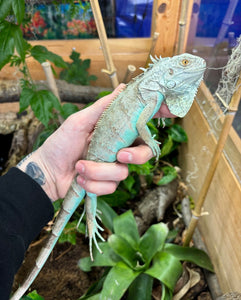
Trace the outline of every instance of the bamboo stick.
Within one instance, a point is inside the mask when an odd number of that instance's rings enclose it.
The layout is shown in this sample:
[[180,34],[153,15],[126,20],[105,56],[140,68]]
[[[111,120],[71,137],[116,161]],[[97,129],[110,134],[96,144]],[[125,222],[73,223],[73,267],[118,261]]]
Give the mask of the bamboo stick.
[[[54,95],[56,96],[60,103],[61,101],[60,97],[58,91],[58,90],[55,79],[54,78],[50,63],[49,62],[45,62],[41,64],[45,73],[47,83],[48,83],[49,88]],[[58,120],[60,124],[62,124],[64,120],[60,114],[58,113],[57,112],[58,118]]]
[[176,53],[179,54],[184,53],[186,50],[188,35],[189,30],[190,26],[191,18],[193,3],[194,0],[182,0],[181,10],[179,22],[179,33],[178,37],[177,48]]
[[124,77],[122,82],[124,83],[128,83],[132,77],[135,71],[136,71],[136,67],[133,65],[128,65],[127,70]]
[[108,44],[107,37],[102,17],[101,12],[99,5],[98,0],[90,0],[90,2],[96,25],[102,49],[106,64],[107,69],[102,69],[102,72],[107,73],[110,78],[113,89],[117,87],[119,83],[117,76],[116,69],[113,62]]
[[185,236],[183,246],[188,246],[192,238],[195,229],[202,212],[202,208],[216,169],[221,155],[226,141],[228,136],[237,110],[239,105],[241,94],[241,72],[239,78],[237,82],[236,89],[231,99],[229,107],[228,112],[225,117],[221,133],[220,134],[217,145],[214,152],[205,180],[202,187],[192,215],[192,219],[191,220]]
[[150,56],[154,56],[155,48],[158,38],[160,34],[158,32],[154,32],[152,38],[152,42],[148,55],[145,65],[145,68],[147,68],[151,62]]
[[51,66],[49,62],[45,62],[41,64],[44,71],[45,72],[46,80],[50,89],[52,92],[58,99],[61,103],[60,97],[59,95],[57,86],[54,78],[53,73],[51,69]]

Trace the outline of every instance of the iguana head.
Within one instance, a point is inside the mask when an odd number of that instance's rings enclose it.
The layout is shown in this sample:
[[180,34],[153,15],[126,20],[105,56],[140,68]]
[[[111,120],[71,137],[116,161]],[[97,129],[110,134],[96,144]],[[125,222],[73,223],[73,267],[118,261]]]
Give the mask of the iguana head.
[[[160,86],[161,93],[165,96],[165,102],[167,105],[170,112],[174,115],[181,117],[185,116],[189,110],[192,104],[198,88],[203,78],[203,75],[206,68],[206,64],[205,60],[199,57],[189,54],[183,54],[172,57],[156,59],[153,59],[152,72],[155,78],[156,83],[157,79]],[[163,74],[160,76],[157,74]]]

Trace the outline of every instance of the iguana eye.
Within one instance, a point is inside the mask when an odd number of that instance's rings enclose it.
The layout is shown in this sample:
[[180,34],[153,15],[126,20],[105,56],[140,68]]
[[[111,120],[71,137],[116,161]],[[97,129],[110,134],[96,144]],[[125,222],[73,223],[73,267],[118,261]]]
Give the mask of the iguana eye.
[[183,59],[181,63],[183,66],[186,66],[191,62],[187,59]]
[[173,69],[170,68],[169,70],[169,74],[172,75],[173,75],[174,72]]

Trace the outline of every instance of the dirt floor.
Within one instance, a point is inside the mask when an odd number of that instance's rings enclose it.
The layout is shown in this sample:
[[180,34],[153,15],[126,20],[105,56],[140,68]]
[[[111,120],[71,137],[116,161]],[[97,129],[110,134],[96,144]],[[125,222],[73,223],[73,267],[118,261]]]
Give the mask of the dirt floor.
[[[82,272],[77,265],[80,258],[87,256],[89,256],[88,247],[88,242],[87,238],[83,243],[83,236],[77,236],[77,244],[74,246],[68,243],[61,244],[57,244],[44,267],[32,285],[31,290],[35,290],[46,300],[72,300],[77,299],[84,294],[91,284],[95,282],[102,273],[101,268],[95,268],[94,271],[87,273]],[[28,271],[34,263],[35,259],[44,243],[44,242],[30,248],[23,264],[15,278],[14,286],[15,290],[24,279],[28,273]]]
[[[77,300],[85,293],[90,286],[100,278],[104,271],[104,268],[96,267],[92,271],[87,273],[81,271],[78,266],[79,259],[83,257],[89,256],[88,241],[83,235],[79,234],[77,237],[77,242],[75,246],[68,243],[61,244],[57,243],[47,262],[34,282],[28,292],[35,290],[46,300]],[[43,231],[43,232],[30,247],[27,253],[26,258],[15,278],[13,289],[16,290],[19,285],[23,282],[32,266],[34,265],[36,258],[45,241],[44,237],[47,233]],[[193,265],[188,265],[200,274],[201,279],[181,300],[212,300],[211,296],[206,283],[202,270]],[[156,281],[153,288],[152,299],[157,300],[161,299],[161,287],[160,282]],[[180,280],[179,287],[184,286],[183,277]],[[126,299],[125,296],[121,299]],[[178,237],[179,240],[182,237]]]

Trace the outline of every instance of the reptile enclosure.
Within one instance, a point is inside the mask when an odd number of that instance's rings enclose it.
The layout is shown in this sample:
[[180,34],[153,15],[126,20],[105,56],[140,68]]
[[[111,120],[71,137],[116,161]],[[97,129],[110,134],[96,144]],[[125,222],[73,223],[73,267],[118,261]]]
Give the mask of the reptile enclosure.
[[[228,139],[206,198],[204,209],[205,214],[200,218],[199,227],[204,241],[212,260],[223,293],[231,291],[241,292],[241,220],[240,216],[241,208],[241,186],[240,182],[241,170],[241,139],[232,127]],[[160,0],[154,2],[152,24],[152,35],[157,31],[159,35],[152,53],[163,56],[171,56],[185,48],[191,53],[195,47],[195,54],[202,56],[209,61],[212,45],[213,39],[195,38],[199,9],[201,0],[192,1]],[[180,165],[182,169],[182,176],[188,187],[188,193],[195,201],[198,197],[203,182],[205,178],[208,166],[217,142],[217,138],[206,117],[211,110],[217,110],[211,94],[204,82],[200,87],[197,98],[188,114],[184,119],[179,121],[187,132],[189,142],[180,148]],[[111,87],[108,76],[100,72],[105,68],[105,63],[99,40],[95,39],[87,40],[65,40],[37,41],[31,43],[46,46],[49,50],[62,56],[64,60],[68,61],[72,48],[81,53],[81,58],[91,58],[91,66],[90,73],[95,75],[99,78],[93,85],[105,87]],[[108,40],[114,64],[117,70],[119,81],[122,81],[125,76],[128,64],[132,64],[137,68],[145,66],[148,55],[153,47],[153,38],[122,38]],[[28,63],[33,79],[38,80],[46,79],[39,63],[29,59]],[[0,80],[4,84],[5,80],[16,80],[17,74],[13,74],[13,69],[6,65],[0,73]],[[18,111],[18,103],[0,103],[0,112]],[[183,24],[181,9],[186,3],[186,15]],[[216,126],[222,127],[222,118],[218,118]],[[221,61],[223,57],[221,53],[219,59]],[[184,34],[182,31],[184,24],[185,28]],[[204,46],[204,40],[208,42]],[[195,8],[192,13],[192,7]]]

